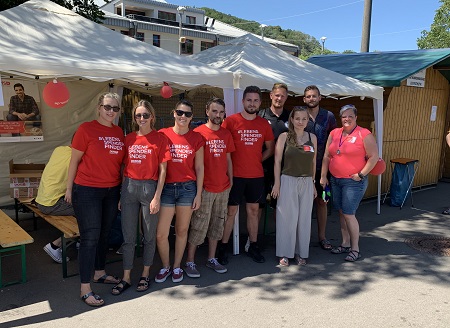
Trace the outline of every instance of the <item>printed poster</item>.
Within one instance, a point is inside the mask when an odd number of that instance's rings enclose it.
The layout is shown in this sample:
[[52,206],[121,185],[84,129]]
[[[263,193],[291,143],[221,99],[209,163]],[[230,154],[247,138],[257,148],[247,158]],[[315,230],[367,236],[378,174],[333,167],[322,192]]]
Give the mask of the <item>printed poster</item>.
[[20,142],[43,141],[43,129],[41,119],[41,99],[39,93],[37,82],[31,81],[26,81],[14,79],[1,79],[0,99],[4,99],[0,104],[0,143],[9,142]]

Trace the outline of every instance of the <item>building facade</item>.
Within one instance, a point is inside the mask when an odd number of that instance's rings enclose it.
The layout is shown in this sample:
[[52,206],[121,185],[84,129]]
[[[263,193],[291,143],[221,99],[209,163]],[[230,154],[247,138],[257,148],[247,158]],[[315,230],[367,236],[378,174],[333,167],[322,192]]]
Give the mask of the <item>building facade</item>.
[[[197,8],[172,4],[162,0],[114,0],[100,7],[105,13],[104,25],[113,30],[169,51],[183,55],[191,55],[248,33],[248,32],[218,21],[206,16],[204,11]],[[264,37],[264,40],[293,55],[298,56],[299,50],[296,45]]]

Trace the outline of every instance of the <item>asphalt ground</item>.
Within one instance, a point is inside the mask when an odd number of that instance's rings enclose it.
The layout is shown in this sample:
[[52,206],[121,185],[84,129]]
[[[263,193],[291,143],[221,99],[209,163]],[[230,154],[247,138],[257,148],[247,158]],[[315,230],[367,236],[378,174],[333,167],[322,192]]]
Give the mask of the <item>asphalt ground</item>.
[[[357,213],[361,231],[360,245],[362,258],[354,263],[344,262],[345,255],[336,255],[321,249],[317,243],[317,221],[313,218],[310,254],[307,266],[279,267],[275,255],[273,220],[269,219],[268,234],[260,237],[266,259],[265,263],[257,264],[244,254],[230,257],[227,274],[218,274],[204,266],[207,247],[200,247],[196,257],[201,276],[198,280],[187,277],[180,283],[173,283],[170,279],[160,284],[152,282],[148,292],[138,293],[134,289],[140,275],[141,257],[135,260],[135,269],[132,273],[133,287],[118,296],[110,295],[111,285],[93,284],[93,290],[105,300],[106,306],[94,309],[79,300],[79,276],[62,279],[61,265],[52,261],[41,247],[58,236],[58,232],[42,220],[38,220],[38,230],[30,231],[35,243],[26,246],[28,281],[24,284],[11,285],[0,289],[0,327],[164,327],[334,327],[450,327],[450,257],[438,256],[416,250],[406,244],[405,240],[412,237],[429,236],[450,237],[450,217],[440,213],[450,204],[450,183],[440,183],[435,187],[414,192],[414,209],[408,199],[403,209],[382,204],[380,216],[376,214],[376,201],[363,201]],[[14,278],[20,276],[20,266],[17,257],[3,258],[3,279]],[[336,211],[332,211],[328,221],[327,234],[333,245],[340,245],[339,223]],[[76,248],[69,249],[69,272],[77,272]],[[107,264],[108,273],[121,276],[122,265],[120,261]],[[21,214],[21,226],[29,231],[33,228],[32,220],[22,220],[30,214]],[[151,273],[153,277],[161,266],[157,255]],[[107,257],[114,259],[121,258],[112,250]],[[12,210],[4,209],[11,216],[15,215]],[[242,235],[241,250],[246,237]]]

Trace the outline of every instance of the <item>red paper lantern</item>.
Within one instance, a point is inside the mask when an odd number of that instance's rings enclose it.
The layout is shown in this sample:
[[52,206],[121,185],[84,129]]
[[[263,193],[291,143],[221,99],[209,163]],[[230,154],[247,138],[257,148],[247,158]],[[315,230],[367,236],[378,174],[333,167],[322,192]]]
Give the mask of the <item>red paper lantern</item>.
[[374,175],[380,175],[384,172],[386,168],[386,164],[384,160],[381,158],[379,158],[376,164],[373,169],[369,172],[369,174]]
[[57,81],[55,78],[52,82],[47,83],[43,90],[43,98],[45,102],[49,107],[56,108],[60,108],[64,106],[68,103],[70,96],[69,91],[65,83]]
[[163,98],[170,98],[172,96],[173,92],[172,88],[171,88],[167,82],[164,82],[164,86],[161,88],[160,93]]

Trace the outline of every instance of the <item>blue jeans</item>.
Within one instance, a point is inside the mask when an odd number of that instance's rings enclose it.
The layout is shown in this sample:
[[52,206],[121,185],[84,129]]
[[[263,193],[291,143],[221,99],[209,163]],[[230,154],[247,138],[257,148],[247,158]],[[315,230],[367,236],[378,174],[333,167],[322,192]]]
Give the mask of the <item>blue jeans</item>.
[[197,187],[195,181],[186,181],[188,182],[170,183],[165,183],[161,196],[161,206],[169,207],[182,206],[192,206],[195,197],[197,192]]
[[109,188],[101,188],[78,185],[74,183],[72,194],[72,201],[80,232],[79,265],[80,277],[81,283],[90,283],[93,270],[105,270],[106,254],[108,250],[108,239],[112,224],[117,215],[120,195],[120,185]]
[[361,181],[355,181],[350,178],[336,178],[331,175],[331,187],[333,203],[334,209],[341,210],[343,214],[351,215],[355,214],[360,202],[363,197],[368,185],[368,178],[364,177]]

